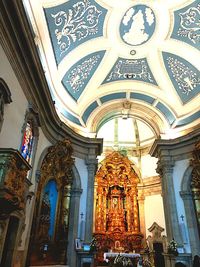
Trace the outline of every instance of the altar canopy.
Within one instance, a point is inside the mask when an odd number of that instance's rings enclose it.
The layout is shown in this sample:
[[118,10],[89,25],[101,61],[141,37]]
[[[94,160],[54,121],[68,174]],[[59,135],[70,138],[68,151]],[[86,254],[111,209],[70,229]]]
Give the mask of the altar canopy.
[[113,152],[112,154],[108,155],[102,163],[95,177],[95,228],[94,235],[97,241],[98,249],[97,258],[101,258],[104,252],[108,251],[119,252],[132,252],[133,250],[138,251],[141,249],[141,241],[143,236],[140,231],[139,220],[139,211],[137,197],[138,192],[137,185],[139,182],[139,178],[134,169],[133,163],[126,157],[117,152]]

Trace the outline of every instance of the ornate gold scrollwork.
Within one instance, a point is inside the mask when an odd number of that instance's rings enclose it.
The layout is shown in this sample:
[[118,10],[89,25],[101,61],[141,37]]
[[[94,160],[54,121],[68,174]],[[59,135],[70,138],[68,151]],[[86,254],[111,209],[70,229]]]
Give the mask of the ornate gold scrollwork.
[[[48,244],[48,252],[46,256],[45,263],[52,264],[64,264],[66,260],[66,252],[68,232],[68,227],[70,196],[72,180],[72,166],[74,163],[72,156],[73,151],[70,140],[64,139],[66,140],[60,141],[55,145],[49,148],[41,166],[40,177],[37,193],[36,201],[36,210],[33,224],[36,223],[34,237],[35,235],[34,243],[35,251],[33,251],[31,258],[32,265],[36,265],[42,260],[36,256],[42,253],[37,249],[44,244]],[[49,237],[50,221],[50,216],[51,206],[48,192],[45,192],[45,188],[49,181],[55,182],[58,194],[56,204],[55,221],[53,230],[53,234]]]
[[137,185],[139,182],[139,178],[135,171],[134,172],[133,164],[128,158],[123,156],[118,152],[114,152],[106,157],[98,171],[95,177],[95,184],[97,185],[95,191],[95,230],[94,234],[99,245],[99,257],[101,257],[102,252],[106,250],[119,251],[128,251],[139,250],[141,246],[142,235],[139,228],[139,216],[137,196],[138,192]]
[[0,198],[1,206],[0,211],[1,209],[1,214],[8,214],[15,210],[24,209],[25,205],[25,197],[27,188],[26,183],[27,172],[31,168],[29,164],[25,161],[17,150],[9,149],[0,149],[0,179],[1,183],[0,184],[1,194]]

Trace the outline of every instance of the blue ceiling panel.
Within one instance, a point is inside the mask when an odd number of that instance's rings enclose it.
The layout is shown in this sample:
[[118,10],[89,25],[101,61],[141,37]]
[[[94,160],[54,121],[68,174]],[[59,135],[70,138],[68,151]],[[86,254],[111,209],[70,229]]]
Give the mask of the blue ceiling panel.
[[159,101],[155,107],[159,110],[160,110],[160,111],[165,117],[168,121],[171,126],[173,123],[176,119],[176,118],[173,114],[168,108],[168,107],[160,102]]
[[79,45],[87,41],[97,37],[103,36],[103,25],[107,10],[98,4],[93,0],[84,0],[80,1],[68,1],[60,5],[48,8],[44,8],[44,10],[48,26],[48,28],[51,39],[55,57],[57,63],[58,65],[61,61],[68,53]]
[[200,71],[196,69],[193,65],[184,59],[176,55],[169,53],[163,52],[163,58],[166,69],[175,89],[176,89],[177,92],[183,104],[187,103],[189,101],[200,93]]
[[106,95],[100,98],[100,101],[103,103],[114,100],[119,99],[121,99],[126,98],[126,94],[125,92],[121,92],[119,93],[115,93]]
[[200,17],[200,4],[199,0],[197,0],[183,8],[178,10],[174,12],[174,26],[173,31],[170,37],[187,43],[200,50],[200,23],[199,25]]
[[105,53],[105,51],[99,51],[88,55],[80,60],[69,69],[64,76],[62,80],[62,83],[65,88],[75,101],[77,101],[87,85],[90,80],[98,67]]
[[84,112],[82,118],[82,119],[84,122],[85,123],[86,123],[89,117],[94,110],[98,107],[98,104],[95,100],[94,102],[90,104]]
[[193,122],[194,121],[200,118],[200,111],[197,111],[197,112],[185,118],[180,120],[177,122],[177,126],[175,127],[178,127],[186,125]]
[[103,82],[103,83],[107,83],[115,81],[124,80],[134,80],[141,81],[157,85],[157,84],[149,67],[146,59],[145,58],[141,59],[128,59],[118,58],[118,59],[109,73]]
[[131,92],[130,97],[132,99],[136,99],[141,100],[150,104],[154,104],[153,103],[155,100],[156,99],[152,97],[141,93],[137,93]]

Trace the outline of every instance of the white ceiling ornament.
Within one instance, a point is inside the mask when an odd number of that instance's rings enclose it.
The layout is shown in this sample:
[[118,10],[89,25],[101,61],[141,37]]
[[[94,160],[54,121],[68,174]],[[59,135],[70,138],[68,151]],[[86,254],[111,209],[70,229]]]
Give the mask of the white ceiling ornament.
[[[57,112],[62,121],[84,136],[95,136],[96,132],[102,123],[113,116],[121,116],[141,119],[151,127],[157,136],[167,137],[167,133],[176,131],[176,136],[183,135],[187,130],[197,128],[200,118],[200,86],[199,81],[200,59],[198,19],[200,14],[199,1],[172,0],[166,1],[157,0],[144,2],[125,0],[121,1],[109,0],[73,0],[67,1],[61,0],[57,1],[47,0],[31,0],[24,1],[31,26],[34,32],[36,42],[55,106]],[[130,110],[123,107],[126,102],[131,104]]]

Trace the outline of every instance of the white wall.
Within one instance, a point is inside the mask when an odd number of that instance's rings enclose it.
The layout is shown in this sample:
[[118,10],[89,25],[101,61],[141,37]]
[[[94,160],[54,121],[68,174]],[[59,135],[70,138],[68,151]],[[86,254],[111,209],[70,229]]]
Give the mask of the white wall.
[[[173,175],[174,188],[176,201],[177,207],[177,211],[179,223],[179,225],[182,230],[182,237],[185,244],[184,245],[186,252],[190,253],[190,247],[188,239],[188,229],[187,225],[185,212],[184,205],[183,201],[180,195],[181,187],[182,182],[184,174],[189,165],[189,161],[188,159],[184,159],[186,160],[176,161],[174,168]],[[181,216],[183,215],[183,217],[184,215],[183,222]]]
[[155,221],[159,226],[160,226],[165,229],[165,230],[163,233],[165,236],[166,234],[166,229],[164,215],[163,203],[162,196],[160,195],[154,195],[150,196],[146,196],[145,199],[145,215],[146,233],[147,238],[150,234],[150,232],[148,231],[148,227],[149,229]]
[[142,156],[141,159],[141,172],[142,178],[146,178],[154,176],[157,176],[158,175],[156,171],[157,165],[157,163],[158,159],[153,157],[152,157],[148,154],[149,155]]
[[1,46],[0,47],[0,58],[1,62],[0,67],[0,77],[5,81],[9,88],[11,92],[11,97],[13,102],[5,105],[4,114],[4,120],[0,136],[0,147],[5,148],[10,148],[19,149],[21,144],[22,133],[21,132],[23,124],[26,108],[27,110],[28,103],[18,81],[8,60]]

